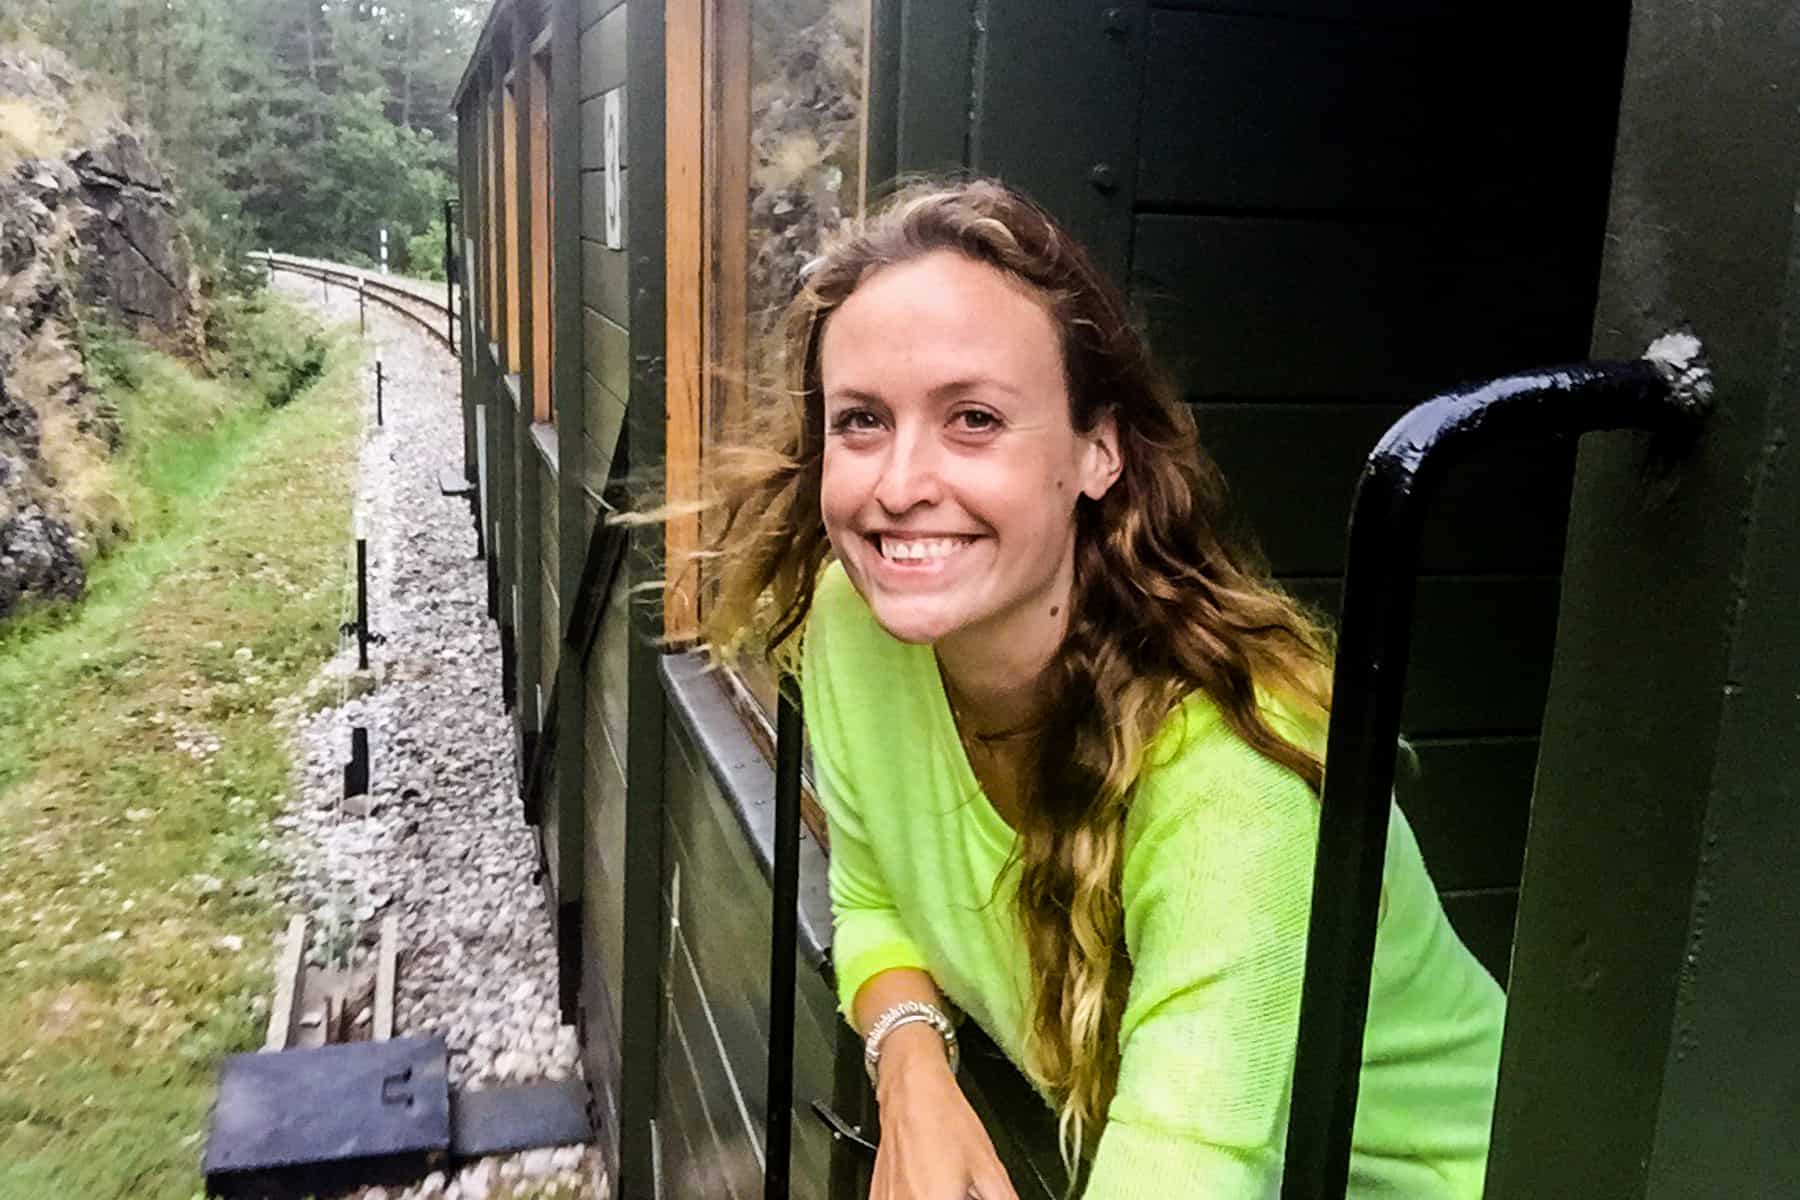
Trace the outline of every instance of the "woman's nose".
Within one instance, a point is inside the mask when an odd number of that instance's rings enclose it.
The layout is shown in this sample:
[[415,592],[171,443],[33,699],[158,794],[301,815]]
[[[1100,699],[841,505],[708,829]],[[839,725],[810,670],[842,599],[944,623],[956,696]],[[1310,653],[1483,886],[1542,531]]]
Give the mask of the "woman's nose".
[[915,432],[902,430],[893,439],[874,493],[877,501],[889,514],[898,516],[923,503],[936,502],[941,496],[941,480],[937,448],[931,437]]

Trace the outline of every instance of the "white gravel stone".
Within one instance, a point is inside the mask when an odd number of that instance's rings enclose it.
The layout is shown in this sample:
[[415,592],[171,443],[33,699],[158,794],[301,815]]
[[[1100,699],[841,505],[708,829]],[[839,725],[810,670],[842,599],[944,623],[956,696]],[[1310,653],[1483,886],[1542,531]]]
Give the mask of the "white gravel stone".
[[[391,912],[399,918],[400,954],[396,1000],[397,1036],[441,1034],[449,1046],[449,1084],[575,1078],[581,1071],[574,1030],[559,1023],[553,926],[535,879],[537,853],[518,800],[510,719],[501,706],[498,632],[486,613],[486,586],[467,499],[440,495],[438,473],[463,461],[459,365],[438,343],[401,317],[368,305],[367,412],[356,507],[356,535],[368,540],[370,626],[387,641],[369,645],[370,672],[358,672],[355,636],[347,636],[315,684],[313,703],[288,705],[299,777],[296,799],[271,830],[290,865],[286,901],[307,913],[314,929],[313,962],[336,954],[361,963],[374,954],[380,917]],[[477,1161],[450,1176],[438,1172],[402,1194],[409,1200],[487,1200],[505,1161],[512,1179],[528,1172],[527,1161],[591,1198],[597,1158],[575,1147]],[[355,292],[336,285],[324,301],[317,281],[278,274],[275,288],[356,331]],[[370,779],[365,816],[341,812],[343,769],[358,725],[369,729]],[[344,547],[351,570],[339,620],[354,620],[354,541]],[[374,426],[374,363],[384,369],[384,425]],[[217,751],[214,739],[182,730],[183,746],[203,755]]]

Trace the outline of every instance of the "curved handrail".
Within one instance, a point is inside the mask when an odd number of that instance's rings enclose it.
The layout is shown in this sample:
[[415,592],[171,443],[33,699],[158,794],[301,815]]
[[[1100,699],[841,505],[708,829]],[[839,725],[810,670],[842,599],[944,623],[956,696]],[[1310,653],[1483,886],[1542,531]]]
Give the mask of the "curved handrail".
[[1568,437],[1607,429],[1636,429],[1669,438],[1692,437],[1709,410],[1710,381],[1695,338],[1674,333],[1654,344],[1644,360],[1579,364],[1529,372],[1442,394],[1403,415],[1370,453],[1353,500],[1334,676],[1319,830],[1282,1193],[1283,1200],[1338,1200],[1347,1184],[1411,625],[1419,543],[1426,509],[1449,468],[1484,447],[1502,439]]

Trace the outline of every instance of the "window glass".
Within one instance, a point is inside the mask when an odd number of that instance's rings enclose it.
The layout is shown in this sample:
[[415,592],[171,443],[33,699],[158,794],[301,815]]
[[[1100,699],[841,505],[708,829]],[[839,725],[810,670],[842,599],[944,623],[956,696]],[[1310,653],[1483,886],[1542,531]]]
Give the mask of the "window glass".
[[751,6],[747,298],[752,369],[773,368],[781,317],[802,267],[820,252],[825,235],[860,213],[864,190],[863,163],[866,14],[863,0],[755,0]]
[[713,52],[710,159],[714,166],[710,250],[711,264],[709,425],[719,431],[744,401],[746,387],[779,379],[781,318],[802,266],[818,253],[827,234],[860,212],[866,188],[863,169],[867,18],[865,0],[753,0],[736,28],[721,28]]

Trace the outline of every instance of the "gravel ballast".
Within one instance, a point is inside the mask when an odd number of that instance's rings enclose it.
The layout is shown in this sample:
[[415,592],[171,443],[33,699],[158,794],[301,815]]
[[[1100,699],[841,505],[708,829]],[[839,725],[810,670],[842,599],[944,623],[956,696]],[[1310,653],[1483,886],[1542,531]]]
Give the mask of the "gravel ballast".
[[[357,672],[355,638],[347,638],[305,707],[325,705],[294,720],[298,797],[279,823],[291,868],[290,908],[309,917],[315,963],[353,939],[355,956],[371,955],[383,916],[396,915],[401,938],[394,1034],[446,1038],[452,1087],[568,1079],[581,1073],[574,1029],[558,1022],[554,934],[539,883],[534,835],[522,820],[509,718],[501,707],[499,642],[486,613],[485,579],[467,501],[439,492],[439,472],[463,462],[459,366],[440,344],[407,320],[374,304],[368,305],[367,416],[357,500],[357,535],[368,540],[370,628],[387,640],[370,646],[370,673]],[[565,1147],[481,1160],[409,1188],[355,1192],[365,1200],[605,1196],[597,1153],[590,1147]],[[357,328],[355,292],[280,273],[274,287],[333,322]],[[371,771],[366,817],[342,806],[343,770],[357,725],[369,730]],[[383,426],[374,425],[375,362],[385,375]],[[346,592],[344,620],[354,620],[354,590]]]

